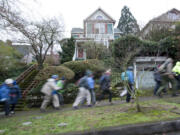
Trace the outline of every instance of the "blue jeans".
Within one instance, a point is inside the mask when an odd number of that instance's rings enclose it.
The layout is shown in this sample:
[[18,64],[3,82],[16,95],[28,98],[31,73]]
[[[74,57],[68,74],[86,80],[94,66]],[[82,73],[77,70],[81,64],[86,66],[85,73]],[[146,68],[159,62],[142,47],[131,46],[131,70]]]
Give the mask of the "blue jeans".
[[91,95],[91,99],[93,105],[94,104],[96,103],[96,96],[94,90],[95,89],[91,89],[90,91]]

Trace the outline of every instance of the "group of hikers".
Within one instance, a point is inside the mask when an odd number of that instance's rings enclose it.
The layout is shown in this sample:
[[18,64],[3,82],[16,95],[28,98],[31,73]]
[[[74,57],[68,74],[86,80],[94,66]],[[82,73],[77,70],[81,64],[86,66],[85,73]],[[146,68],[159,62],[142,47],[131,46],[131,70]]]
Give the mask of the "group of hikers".
[[[87,102],[87,106],[90,107],[96,104],[96,95],[94,90],[95,86],[95,80],[92,78],[94,77],[92,71],[88,70],[87,70],[85,74],[77,83],[79,90],[76,98],[74,104],[73,102],[73,107],[74,109],[78,109],[78,105],[81,104],[83,104],[86,100]],[[60,80],[62,82],[60,83],[59,83],[58,78],[59,78],[58,75],[52,75],[52,76],[44,85],[41,90],[41,91],[45,96],[40,108],[41,112],[45,112],[45,110],[48,104],[51,100],[52,98],[52,101],[54,108],[58,110],[60,108],[61,102],[62,101],[61,98],[63,98],[62,94],[60,94],[56,91],[62,89],[65,82],[65,78]],[[100,83],[100,87],[102,91],[102,94],[99,99],[102,100],[105,94],[108,94],[109,96],[109,102],[112,103],[112,94],[110,90],[110,80],[111,70],[107,70],[101,77],[99,83]],[[58,84],[58,83],[61,84],[61,86],[59,85]]]
[[[101,94],[98,99],[100,100],[96,101],[95,84],[94,76],[92,72],[93,71],[87,70],[84,76],[76,83],[79,89],[77,96],[73,104],[73,109],[78,109],[79,104],[83,104],[86,100],[87,102],[87,106],[90,107],[97,104],[104,98],[104,95],[108,94],[109,96],[109,103],[112,104],[111,80],[110,78],[111,74],[111,73],[111,69],[109,69],[103,73],[99,80],[100,90],[101,88]],[[154,75],[154,79],[156,83],[156,85],[154,89],[154,95],[156,95],[162,97],[162,92],[167,92],[167,88],[168,86],[172,88],[172,96],[177,96],[176,91],[176,90],[180,88],[180,62],[177,62],[175,66],[173,68],[173,60],[169,57],[165,62],[156,68],[155,67]],[[66,77],[62,77],[59,81],[59,76],[57,75],[52,75],[43,86],[41,90],[41,91],[44,95],[44,98],[40,108],[41,113],[46,111],[47,104],[48,105],[52,100],[53,106],[57,111],[64,102],[63,96],[62,93],[64,85],[66,81]],[[14,113],[14,109],[18,101],[21,97],[21,92],[19,87],[15,81],[11,79],[6,79],[3,85],[0,86],[0,103],[4,103],[5,116],[9,116]],[[133,67],[129,66],[126,71],[121,73],[121,79],[123,83],[125,91],[120,94],[120,96],[122,96],[126,95],[126,103],[130,102],[132,95],[135,91],[134,86],[135,82],[134,80]]]

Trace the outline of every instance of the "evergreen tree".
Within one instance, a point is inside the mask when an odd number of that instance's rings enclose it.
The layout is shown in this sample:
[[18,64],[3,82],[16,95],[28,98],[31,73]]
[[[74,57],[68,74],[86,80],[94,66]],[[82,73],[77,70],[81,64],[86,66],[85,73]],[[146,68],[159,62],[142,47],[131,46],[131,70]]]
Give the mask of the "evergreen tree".
[[140,30],[136,20],[132,14],[127,6],[124,6],[122,10],[121,11],[121,15],[117,28],[119,28],[119,29],[122,33],[122,35],[132,34],[135,35],[140,32]]
[[62,53],[60,53],[61,59],[61,63],[68,62],[68,61],[72,61],[73,55],[74,55],[75,47],[75,41],[73,37],[72,37],[69,39],[68,40],[62,47]]

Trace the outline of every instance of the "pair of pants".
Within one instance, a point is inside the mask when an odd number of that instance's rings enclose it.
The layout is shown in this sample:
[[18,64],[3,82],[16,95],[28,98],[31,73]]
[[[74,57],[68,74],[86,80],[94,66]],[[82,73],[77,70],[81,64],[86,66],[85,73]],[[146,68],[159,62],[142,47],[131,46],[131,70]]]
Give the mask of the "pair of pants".
[[161,81],[156,81],[156,84],[154,90],[154,94],[155,96],[157,92],[161,85]]
[[170,82],[172,86],[172,91],[174,95],[177,89],[176,86],[177,84],[175,79],[173,78],[169,78],[168,75],[164,75],[163,77],[162,75],[162,84],[160,88],[158,89],[157,93],[159,96],[164,88],[165,90],[169,83]]
[[4,109],[6,117],[8,114],[9,116],[10,109],[10,105],[9,100],[4,101],[0,102],[4,104]]
[[16,104],[11,104],[11,108],[10,111],[14,111]]
[[64,99],[62,94],[61,93],[57,93],[59,100],[60,105],[63,105],[64,103]]
[[44,98],[43,103],[42,101],[41,109],[46,109],[47,106],[50,102],[52,98],[53,105],[55,108],[59,108],[60,104],[59,103],[59,99],[57,94],[53,94],[53,95],[48,96],[50,95],[45,95]]
[[127,91],[126,101],[127,103],[130,102],[131,98],[131,94],[133,91],[133,85],[129,83],[128,82]]
[[104,89],[106,90],[103,90],[101,95],[100,98],[100,102],[104,97],[104,95],[108,94],[109,96],[109,102],[112,102],[112,94],[110,90],[108,89]]
[[95,92],[92,88],[90,91],[91,95],[91,99],[93,106],[96,102],[96,97]]
[[87,105],[91,105],[91,95],[88,89],[84,88],[85,87],[80,87],[79,90],[77,97],[73,105],[73,107],[77,107],[79,104],[79,103],[83,102],[84,98],[85,99],[87,100]]

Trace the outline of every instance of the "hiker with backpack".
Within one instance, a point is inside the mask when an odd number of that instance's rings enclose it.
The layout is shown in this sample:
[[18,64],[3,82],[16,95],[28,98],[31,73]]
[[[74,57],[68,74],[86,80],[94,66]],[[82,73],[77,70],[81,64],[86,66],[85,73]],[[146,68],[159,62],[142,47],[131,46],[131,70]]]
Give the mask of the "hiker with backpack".
[[100,97],[99,100],[101,101],[104,97],[105,94],[108,94],[109,96],[109,103],[112,104],[112,93],[110,89],[110,84],[111,86],[110,82],[111,83],[110,77],[111,73],[111,70],[110,69],[106,71],[101,77],[99,82],[100,84],[100,88],[102,92]]
[[41,91],[44,95],[44,99],[41,105],[40,110],[41,112],[45,112],[45,110],[48,104],[51,100],[52,98],[53,105],[56,110],[59,110],[60,105],[59,103],[59,99],[57,95],[57,94],[52,93],[54,92],[54,90],[58,91],[57,90],[61,89],[61,88],[57,86],[56,82],[58,79],[58,75],[52,75],[43,86],[41,90]]
[[78,109],[78,106],[80,102],[81,104],[84,100],[85,98],[87,101],[88,108],[89,107],[91,107],[91,98],[90,89],[91,87],[89,86],[88,77],[90,77],[92,74],[92,72],[88,70],[88,72],[87,70],[85,76],[80,79],[77,85],[78,85],[79,89],[79,91],[74,103],[73,102],[73,107],[74,109]]
[[124,87],[127,91],[126,102],[129,103],[131,99],[131,97],[133,90],[134,81],[133,68],[132,66],[129,66],[127,70],[121,74],[121,78],[123,81]]
[[172,96],[177,96],[176,93],[176,81],[172,72],[173,62],[174,61],[170,58],[168,58],[158,69],[159,72],[162,78],[162,83],[161,87],[157,90],[157,95],[160,97],[162,97],[161,93],[163,89],[164,89],[168,86],[169,82],[171,83],[172,87]]
[[13,80],[11,79],[6,79],[4,83],[4,85],[3,83],[0,87],[0,103],[3,103],[4,105],[5,116],[10,116],[10,89],[13,85]]

